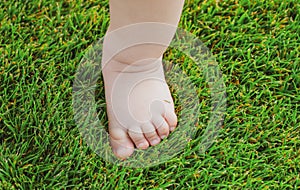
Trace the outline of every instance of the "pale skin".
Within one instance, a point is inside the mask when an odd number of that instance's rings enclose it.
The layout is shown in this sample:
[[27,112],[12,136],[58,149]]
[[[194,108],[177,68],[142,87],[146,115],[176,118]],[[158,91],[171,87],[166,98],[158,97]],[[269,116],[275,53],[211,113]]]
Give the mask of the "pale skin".
[[[122,39],[128,39],[132,38],[136,39],[134,35],[136,31],[141,33],[139,40],[143,41],[143,35],[155,35],[157,28],[149,26],[145,34],[140,30],[129,29],[129,32],[113,32],[121,28],[134,24],[148,22],[164,23],[170,25],[177,26],[179,21],[183,6],[185,0],[110,0],[110,23],[104,43],[102,66],[109,123],[109,129],[110,143],[113,151],[116,156],[121,159],[126,159],[133,153],[135,148],[142,149],[146,149],[150,146],[154,146],[160,143],[162,139],[167,137],[177,126],[177,118],[175,113],[173,100],[168,86],[165,80],[161,59],[168,45],[167,43],[172,39],[175,31],[164,31],[163,44],[142,44],[129,47],[123,47],[118,44],[124,43]],[[156,38],[154,36],[149,37]]]

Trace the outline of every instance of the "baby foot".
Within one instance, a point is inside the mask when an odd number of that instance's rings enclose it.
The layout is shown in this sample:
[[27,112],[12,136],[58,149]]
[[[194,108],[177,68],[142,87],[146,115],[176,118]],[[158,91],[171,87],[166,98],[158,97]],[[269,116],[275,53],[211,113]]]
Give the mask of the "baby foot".
[[162,62],[162,58],[158,59],[151,59],[139,61],[132,64],[122,63],[113,59],[105,65],[102,70],[104,79],[107,108],[107,112],[109,121],[109,127],[110,141],[114,154],[121,159],[125,159],[133,153],[135,147],[141,149],[146,149],[150,146],[154,146],[160,143],[161,140],[169,135],[170,131],[174,130],[177,124],[177,118],[174,109],[174,105],[169,88],[165,80]]

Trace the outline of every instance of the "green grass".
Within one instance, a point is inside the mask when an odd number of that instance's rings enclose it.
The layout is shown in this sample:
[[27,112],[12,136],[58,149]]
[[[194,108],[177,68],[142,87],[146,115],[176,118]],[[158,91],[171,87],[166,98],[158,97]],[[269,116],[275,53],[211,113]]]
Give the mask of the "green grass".
[[[77,1],[34,0],[30,1],[4,1],[0,2],[0,172],[0,189],[27,189],[31,188],[60,189],[68,188],[81,189],[85,188],[108,189],[118,188],[123,189],[166,189],[300,189],[300,183],[300,58],[300,7],[297,1],[239,1],[209,1],[187,0],[181,20],[180,27],[198,36],[211,50],[215,56],[223,73],[227,94],[227,109],[224,124],[217,140],[204,154],[197,154],[191,150],[197,148],[197,140],[191,142],[182,153],[165,163],[148,168],[127,168],[108,163],[90,149],[82,139],[73,119],[72,100],[72,86],[75,72],[86,48],[95,41],[103,36],[109,23],[108,2],[99,0]],[[198,94],[205,102],[208,96],[206,90]],[[199,117],[203,120],[209,117],[209,111]],[[168,57],[176,59],[176,53],[169,52]],[[190,72],[191,78],[198,83],[197,76]]]

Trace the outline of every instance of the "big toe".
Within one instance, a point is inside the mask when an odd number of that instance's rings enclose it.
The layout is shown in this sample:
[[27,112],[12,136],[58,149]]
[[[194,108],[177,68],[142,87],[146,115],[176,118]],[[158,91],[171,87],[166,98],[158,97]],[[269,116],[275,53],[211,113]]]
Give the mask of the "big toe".
[[134,146],[130,138],[127,134],[127,132],[122,129],[118,128],[110,128],[110,132],[109,130],[110,136],[110,141],[112,149],[114,153],[118,158],[123,160],[131,156],[134,151]]

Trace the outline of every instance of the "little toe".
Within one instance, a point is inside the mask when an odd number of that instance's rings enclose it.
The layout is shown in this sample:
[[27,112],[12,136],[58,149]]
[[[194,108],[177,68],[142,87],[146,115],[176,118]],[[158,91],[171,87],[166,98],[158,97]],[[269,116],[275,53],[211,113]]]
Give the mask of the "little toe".
[[177,117],[174,111],[173,110],[171,111],[166,112],[166,115],[165,113],[164,117],[168,124],[170,128],[170,131],[174,131],[177,125]]
[[165,117],[160,116],[156,116],[153,120],[154,121],[152,121],[157,131],[157,132],[161,139],[163,139],[169,135],[170,128],[169,127],[169,126],[167,122],[164,118]]
[[137,128],[134,130],[129,130],[128,133],[130,137],[134,143],[137,148],[142,149],[147,149],[149,146],[149,144],[144,135],[141,129],[142,128]]
[[157,133],[155,128],[152,123],[147,123],[142,126],[142,129],[144,133],[144,135],[148,141],[152,146],[154,146],[160,143],[161,140]]
[[134,151],[134,146],[131,140],[126,131],[125,131],[121,128],[110,128],[109,131],[110,137],[110,141],[112,149],[115,155],[119,158],[123,160],[130,156]]

